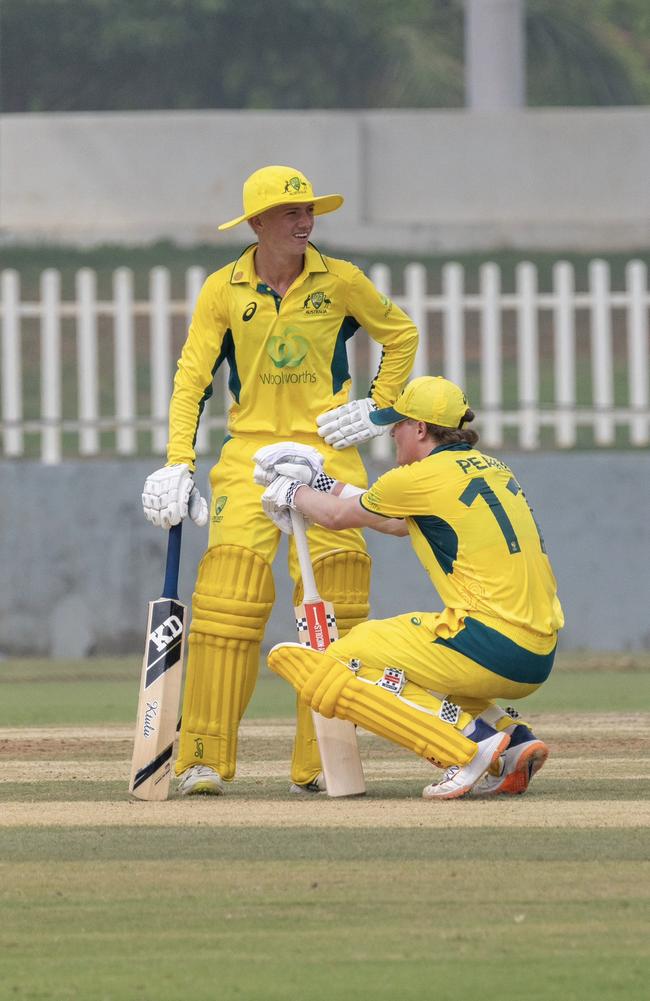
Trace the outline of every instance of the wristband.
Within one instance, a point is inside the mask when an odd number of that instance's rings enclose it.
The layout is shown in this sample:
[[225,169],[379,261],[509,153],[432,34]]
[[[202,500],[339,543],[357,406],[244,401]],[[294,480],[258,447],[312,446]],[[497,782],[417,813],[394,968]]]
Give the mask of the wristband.
[[357,487],[350,484],[344,484],[339,496],[342,499],[355,496],[359,496],[366,492],[366,489]]

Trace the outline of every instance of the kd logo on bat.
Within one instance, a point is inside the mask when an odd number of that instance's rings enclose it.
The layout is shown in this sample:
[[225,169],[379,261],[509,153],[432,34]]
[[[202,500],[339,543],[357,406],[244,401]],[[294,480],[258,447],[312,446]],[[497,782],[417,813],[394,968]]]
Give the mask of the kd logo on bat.
[[159,626],[150,633],[150,641],[153,642],[159,652],[163,653],[172,641],[180,636],[183,630],[183,625],[180,619],[175,615],[171,615]]

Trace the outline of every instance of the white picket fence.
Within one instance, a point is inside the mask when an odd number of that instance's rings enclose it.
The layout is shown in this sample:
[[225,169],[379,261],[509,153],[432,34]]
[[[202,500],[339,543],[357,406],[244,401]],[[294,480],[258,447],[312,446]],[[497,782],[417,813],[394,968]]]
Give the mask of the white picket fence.
[[[481,266],[477,291],[467,292],[463,266],[451,262],[443,268],[439,293],[428,293],[426,269],[418,263],[405,266],[401,293],[392,297],[411,315],[422,335],[413,375],[440,372],[469,390],[484,446],[514,445],[524,449],[551,447],[571,448],[581,443],[579,429],[590,429],[590,446],[617,445],[622,429],[626,446],[646,446],[650,440],[648,317],[650,301],[645,263],[633,260],[626,265],[624,289],[612,290],[608,263],[596,259],[590,263],[588,290],[576,291],[573,265],[560,261],[554,265],[551,291],[539,291],[536,266],[524,261],[517,266],[514,292],[503,293],[500,269],[495,263]],[[62,298],[60,272],[46,269],[40,278],[40,302],[22,302],[20,275],[12,269],[0,273],[1,345],[0,349],[1,437],[5,458],[37,454],[44,463],[57,464],[72,453],[79,456],[164,454],[167,436],[167,415],[176,356],[206,272],[196,266],[186,272],[183,298],[172,298],[170,271],[157,267],[150,272],[148,298],[135,299],[133,273],[124,267],[114,271],[111,299],[98,299],[96,273],[84,268],[76,274],[74,298]],[[216,373],[214,396],[203,415],[197,443],[198,454],[214,451],[213,431],[223,431],[228,400],[226,374]],[[381,354],[377,345],[357,336],[348,343],[355,395],[365,395]],[[381,292],[392,295],[390,268],[377,264],[369,274]],[[374,456],[385,459],[391,451],[386,437],[373,442]],[[144,388],[137,383],[146,338]],[[75,413],[68,412],[74,395]]]

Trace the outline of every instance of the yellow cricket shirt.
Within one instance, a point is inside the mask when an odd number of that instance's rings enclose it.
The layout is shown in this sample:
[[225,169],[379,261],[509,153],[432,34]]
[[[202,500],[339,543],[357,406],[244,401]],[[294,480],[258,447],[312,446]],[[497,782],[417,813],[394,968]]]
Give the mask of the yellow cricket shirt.
[[444,604],[492,627],[529,649],[547,652],[547,642],[565,622],[556,591],[556,582],[538,526],[519,483],[507,465],[463,443],[435,448],[426,459],[390,470],[379,478],[360,499],[367,511],[386,516],[405,518],[414,548]]
[[350,380],[346,344],[361,326],[383,347],[381,364],[369,392],[379,407],[392,404],[409,376],[418,341],[417,330],[408,316],[378,290],[359,268],[349,262],[326,257],[310,244],[307,249],[303,271],[282,298],[257,278],[254,262],[255,244],[247,248],[238,260],[209,276],[200,293],[187,338],[178,365],[170,411],[169,463],[187,462],[194,468],[194,441],[202,408],[211,394],[214,375],[223,362],[229,363],[229,386],[233,399],[228,418],[228,433],[265,433],[286,440],[297,434],[315,434],[317,415],[349,400]]

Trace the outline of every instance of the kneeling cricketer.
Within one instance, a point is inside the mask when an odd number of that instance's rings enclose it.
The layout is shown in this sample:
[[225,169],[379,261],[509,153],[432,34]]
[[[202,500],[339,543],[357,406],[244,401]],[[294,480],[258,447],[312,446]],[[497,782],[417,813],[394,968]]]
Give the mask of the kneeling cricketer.
[[368,417],[376,425],[390,431],[396,449],[396,465],[364,492],[321,474],[316,479],[279,465],[261,500],[267,515],[286,531],[290,509],[298,510],[307,520],[330,529],[369,528],[409,538],[445,608],[441,612],[421,611],[361,623],[322,653],[290,642],[276,645],[269,654],[269,667],[293,685],[303,703],[322,716],[349,720],[412,751],[444,770],[443,778],[422,790],[426,800],[523,793],[548,756],[548,749],[513,708],[503,709],[494,700],[514,701],[530,696],[547,678],[554,662],[558,631],[564,623],[556,582],[540,530],[519,481],[506,464],[477,450],[478,433],[464,426],[475,418],[460,387],[441,377],[425,376],[410,381],[393,406],[375,410]]

